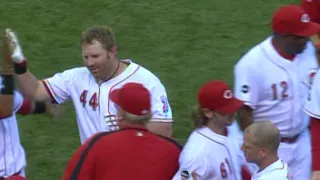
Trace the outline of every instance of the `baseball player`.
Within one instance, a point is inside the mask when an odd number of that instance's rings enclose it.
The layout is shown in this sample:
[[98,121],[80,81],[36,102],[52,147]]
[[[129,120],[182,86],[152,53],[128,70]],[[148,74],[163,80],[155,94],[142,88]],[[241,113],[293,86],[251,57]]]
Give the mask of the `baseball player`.
[[[320,24],[320,0],[301,0],[301,7],[308,13],[310,17],[310,21]],[[310,37],[311,41],[312,41],[316,48],[316,53],[318,61],[319,66],[320,64],[320,33],[319,33]]]
[[91,138],[78,149],[68,164],[62,180],[98,180],[107,179],[122,180],[126,179],[149,180],[170,180],[178,169],[178,160],[181,149],[180,145],[173,140],[166,137],[157,135],[148,131],[145,127],[151,117],[151,94],[141,83],[127,83],[122,88],[112,91],[110,95],[111,100],[116,103],[119,109],[117,114],[120,130],[112,132],[107,132],[99,133]]
[[317,33],[320,31],[320,26],[310,21],[309,17],[300,6],[292,5],[287,5],[279,8],[274,14],[272,20],[272,25],[273,35],[251,49],[243,56],[235,66],[234,74],[235,76],[235,93],[236,97],[244,101],[245,105],[239,110],[238,116],[241,128],[244,129],[253,122],[269,119],[273,122],[280,131],[281,137],[281,141],[279,149],[279,157],[288,163],[289,167],[294,173],[294,179],[309,179],[311,170],[311,153],[310,135],[308,130],[309,120],[303,110],[303,105],[306,101],[313,78],[318,68],[314,45],[309,41],[308,37]]
[[310,16],[310,20],[319,24],[320,24],[320,1],[318,0],[301,0],[301,7],[303,7],[307,14],[308,13]]
[[[2,86],[0,91],[12,92],[13,95],[14,93],[13,112],[11,116],[7,117],[0,116],[0,176],[0,180],[12,178],[16,177],[16,178],[20,177],[21,178],[25,176],[26,158],[25,152],[20,142],[19,132],[16,117],[16,113],[23,115],[34,114],[39,114],[49,112],[48,109],[53,110],[50,112],[58,112],[51,108],[56,108],[47,105],[43,103],[34,103],[22,98],[22,97],[18,92],[13,90],[12,86]],[[0,76],[0,85],[3,85],[3,78]],[[0,101],[0,106],[7,102]],[[9,83],[4,83],[5,85]]]
[[318,139],[320,135],[320,93],[320,71],[318,71],[315,76],[308,100],[305,105],[304,109],[307,114],[311,116],[310,125],[311,136],[312,152],[312,172],[313,170],[312,176],[312,180],[319,180],[320,178],[320,160],[319,162],[320,156],[320,146],[319,139]]
[[244,152],[247,162],[255,163],[259,166],[259,170],[252,175],[252,180],[270,180],[274,179],[279,180],[287,180],[291,177],[289,174],[288,165],[278,157],[278,149],[280,142],[280,135],[279,131],[272,122],[268,121],[261,121],[252,124],[246,128],[244,132],[242,149]]
[[[199,107],[197,107],[193,118],[196,129],[191,134],[180,155],[179,160],[180,169],[175,175],[173,179],[176,180],[186,179],[201,180],[218,180],[222,179],[237,180],[242,180],[241,167],[244,161],[244,158],[237,140],[233,138],[228,137],[227,127],[233,123],[235,113],[243,104],[243,102],[235,98],[228,85],[222,81],[211,81],[204,84],[200,89],[198,93],[198,101]],[[248,174],[244,179],[250,179],[252,175]]]
[[129,59],[125,60],[119,60],[116,56],[117,51],[116,47],[115,38],[110,28],[106,27],[95,26],[88,29],[82,33],[81,37],[82,55],[85,67],[79,67],[70,69],[56,74],[52,77],[42,80],[38,80],[27,68],[27,62],[17,38],[14,32],[8,30],[7,36],[12,42],[12,58],[15,64],[15,71],[22,94],[30,99],[38,101],[52,100],[54,103],[61,104],[71,99],[75,107],[78,126],[82,143],[96,132],[113,130],[117,128],[115,122],[117,111],[117,107],[109,98],[110,92],[123,86],[123,84],[130,82],[138,82],[143,84],[152,94],[152,118],[150,122],[147,126],[150,131],[166,136],[171,136],[172,130],[172,112],[167,97],[165,88],[159,79],[148,70]]

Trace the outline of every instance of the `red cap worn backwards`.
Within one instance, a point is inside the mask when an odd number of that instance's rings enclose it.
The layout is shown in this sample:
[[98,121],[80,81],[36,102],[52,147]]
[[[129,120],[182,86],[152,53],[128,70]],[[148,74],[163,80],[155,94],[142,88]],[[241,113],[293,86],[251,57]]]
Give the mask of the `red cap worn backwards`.
[[234,96],[229,86],[223,81],[222,81],[216,80],[218,81],[211,81],[204,84],[200,89],[198,93],[198,101],[201,108],[204,108],[217,111],[219,113],[226,114],[230,114],[236,112],[243,104],[243,102],[236,98]]
[[306,37],[314,35],[320,32],[320,26],[316,23],[310,22],[310,20],[309,16],[304,10],[302,7],[295,5],[286,5],[281,7],[273,14],[272,23],[272,28],[275,33],[282,34],[290,34],[302,37]]
[[119,106],[125,111],[134,115],[141,116],[141,115],[145,115],[151,111],[151,96],[149,92],[142,84],[136,83],[126,83],[122,88],[112,91],[110,95],[110,99]]

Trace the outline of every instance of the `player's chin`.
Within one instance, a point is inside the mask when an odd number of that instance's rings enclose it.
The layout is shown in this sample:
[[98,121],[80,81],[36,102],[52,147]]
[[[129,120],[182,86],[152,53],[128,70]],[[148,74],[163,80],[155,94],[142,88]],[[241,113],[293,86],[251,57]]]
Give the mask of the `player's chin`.
[[230,121],[229,121],[225,123],[225,126],[231,126],[233,124],[234,120]]
[[90,70],[89,68],[90,73],[96,78],[100,77],[99,76],[99,74],[98,70]]
[[235,120],[234,116],[232,116],[228,119],[227,124],[232,125]]
[[304,52],[305,48],[306,50],[306,45],[302,45],[299,49],[297,49],[295,54],[302,54],[300,53]]

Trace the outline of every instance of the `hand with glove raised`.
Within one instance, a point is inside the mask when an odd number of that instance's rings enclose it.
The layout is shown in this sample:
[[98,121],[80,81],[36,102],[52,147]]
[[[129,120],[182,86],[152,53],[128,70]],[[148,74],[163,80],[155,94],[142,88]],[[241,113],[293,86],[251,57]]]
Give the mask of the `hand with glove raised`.
[[24,74],[27,70],[27,61],[24,55],[20,44],[17,36],[15,32],[14,32],[10,29],[6,29],[6,30],[5,34],[9,44],[9,48],[11,55],[11,57],[14,62],[14,69],[16,74]]

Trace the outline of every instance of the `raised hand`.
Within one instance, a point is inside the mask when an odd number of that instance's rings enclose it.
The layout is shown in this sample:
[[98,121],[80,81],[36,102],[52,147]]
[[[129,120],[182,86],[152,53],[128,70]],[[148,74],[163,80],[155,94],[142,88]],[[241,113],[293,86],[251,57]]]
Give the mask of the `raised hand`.
[[8,41],[9,45],[9,49],[10,51],[11,57],[14,62],[15,63],[19,64],[24,62],[25,61],[25,57],[24,57],[22,49],[17,36],[15,32],[14,32],[10,29],[6,29],[5,35]]

